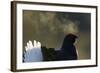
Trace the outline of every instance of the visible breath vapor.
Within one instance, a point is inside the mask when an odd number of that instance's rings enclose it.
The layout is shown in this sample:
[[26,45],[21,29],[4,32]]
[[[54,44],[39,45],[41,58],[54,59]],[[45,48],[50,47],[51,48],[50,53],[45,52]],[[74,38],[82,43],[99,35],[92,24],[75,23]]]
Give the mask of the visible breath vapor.
[[[60,48],[62,44],[64,38],[68,33],[72,33],[79,36],[78,41],[79,39],[79,43],[77,45],[79,49],[79,55],[83,55],[85,51],[86,52],[88,53],[83,56],[80,56],[80,58],[90,58],[90,30],[90,18],[91,14],[87,13],[76,13],[64,12],[60,12],[44,11],[37,11],[27,10],[23,10],[23,48],[28,44],[26,44],[29,40],[33,41],[36,40],[40,42],[42,46],[46,46],[48,48]],[[86,55],[88,56],[85,56]]]

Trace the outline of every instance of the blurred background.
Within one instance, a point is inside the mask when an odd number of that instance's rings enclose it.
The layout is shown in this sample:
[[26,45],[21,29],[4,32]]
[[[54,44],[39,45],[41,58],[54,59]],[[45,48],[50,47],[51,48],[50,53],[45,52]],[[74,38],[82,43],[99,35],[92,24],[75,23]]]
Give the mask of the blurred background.
[[69,33],[72,33],[78,36],[78,38],[75,44],[76,48],[77,48],[78,52],[79,59],[90,59],[91,57],[91,44],[90,46],[91,42],[91,14],[89,13],[83,13],[61,12],[44,11],[37,11],[27,10],[23,10],[23,50],[24,50],[26,45],[29,40],[33,41],[36,40],[40,42],[42,46],[46,46],[48,48],[54,48],[59,49],[61,48],[64,37]]

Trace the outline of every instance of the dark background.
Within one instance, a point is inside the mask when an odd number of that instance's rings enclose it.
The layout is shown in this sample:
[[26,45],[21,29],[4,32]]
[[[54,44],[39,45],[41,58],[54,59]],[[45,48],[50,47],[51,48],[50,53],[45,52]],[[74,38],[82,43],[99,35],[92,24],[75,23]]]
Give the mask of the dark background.
[[89,13],[73,13],[69,12],[71,13],[65,12],[58,12],[42,11],[35,11],[27,10],[23,10],[23,49],[25,49],[26,44],[29,40],[33,41],[36,40],[40,42],[41,42],[42,46],[46,46],[48,48],[53,48],[60,49],[61,46],[65,35],[69,34],[67,33],[72,33],[78,36],[78,38],[75,44],[76,48],[77,48],[79,56],[79,59],[90,59],[91,55],[90,57],[91,45],[90,47],[91,40],[90,42],[91,37],[90,34],[91,30],[90,26],[91,28],[91,14]]

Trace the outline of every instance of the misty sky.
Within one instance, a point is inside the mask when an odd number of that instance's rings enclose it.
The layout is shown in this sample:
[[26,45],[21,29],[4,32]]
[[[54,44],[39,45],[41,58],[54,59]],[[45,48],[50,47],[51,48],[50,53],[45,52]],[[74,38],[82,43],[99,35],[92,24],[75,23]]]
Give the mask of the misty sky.
[[33,41],[36,40],[40,42],[41,42],[42,46],[46,46],[48,48],[55,48],[59,49],[61,46],[65,35],[69,34],[67,33],[72,33],[78,36],[77,43],[76,41],[75,45],[78,50],[79,55],[79,59],[90,59],[90,52],[91,48],[90,45],[90,41],[91,35],[90,37],[91,27],[90,29],[91,21],[91,14],[89,13],[76,13],[60,12],[55,12],[39,11],[23,10],[23,48],[24,48],[26,44],[29,40]]

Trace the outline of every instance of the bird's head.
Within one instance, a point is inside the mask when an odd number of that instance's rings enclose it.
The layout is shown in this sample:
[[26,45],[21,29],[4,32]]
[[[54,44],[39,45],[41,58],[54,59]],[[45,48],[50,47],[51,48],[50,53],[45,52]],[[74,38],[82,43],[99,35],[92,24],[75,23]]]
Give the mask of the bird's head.
[[64,41],[69,42],[67,43],[72,43],[73,44],[78,37],[77,35],[70,33],[67,35],[66,36],[64,39]]

